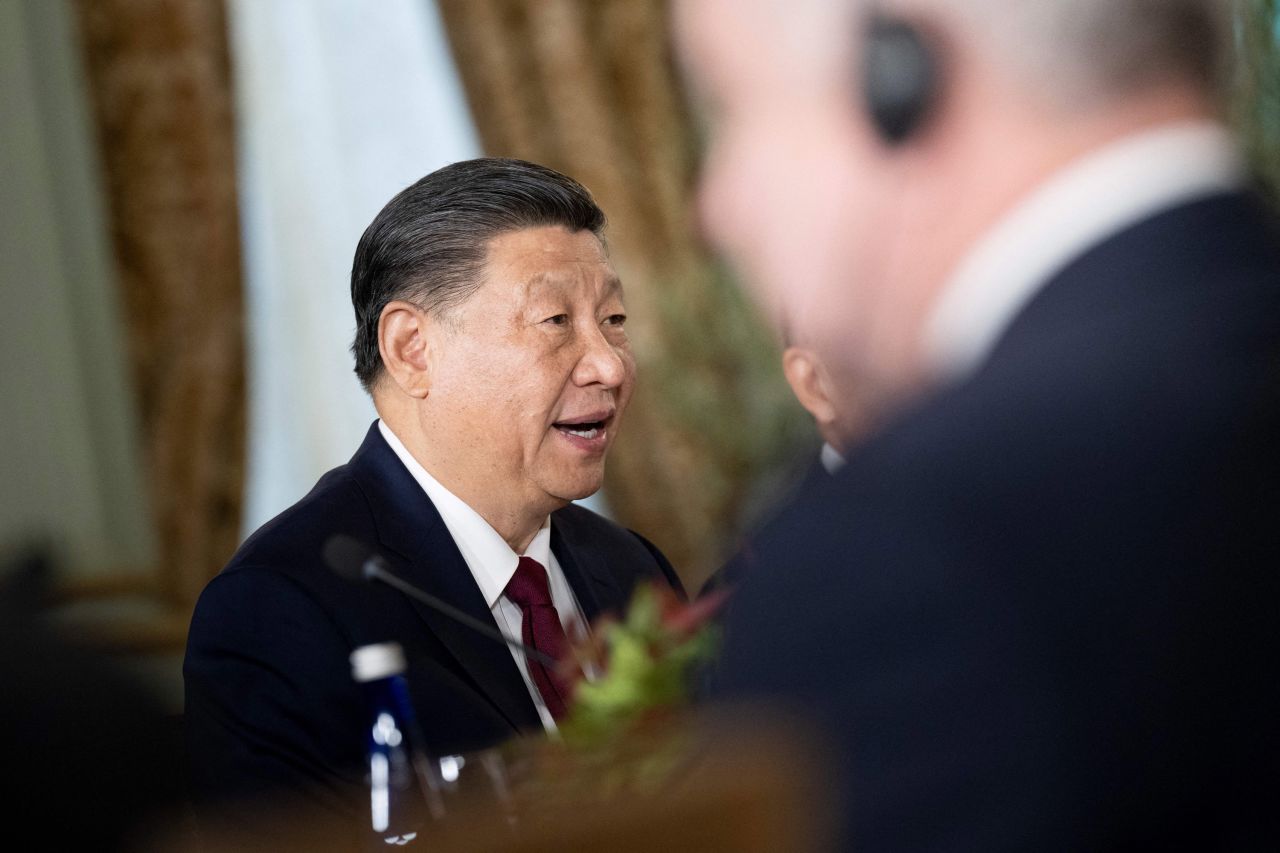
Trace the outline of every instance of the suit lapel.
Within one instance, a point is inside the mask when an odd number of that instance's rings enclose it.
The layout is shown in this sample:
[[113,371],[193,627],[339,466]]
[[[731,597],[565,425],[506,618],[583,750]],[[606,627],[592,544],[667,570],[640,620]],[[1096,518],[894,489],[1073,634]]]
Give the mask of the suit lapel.
[[577,528],[567,516],[561,513],[553,513],[551,519],[551,547],[588,621],[593,623],[601,613],[623,614],[627,603],[627,593],[618,583],[615,572],[609,570],[605,556],[599,547],[592,547],[579,536]]
[[[394,568],[404,579],[483,622],[497,626],[467,564],[434,505],[382,437],[375,423],[352,464],[373,507],[382,546],[399,557]],[[417,614],[500,713],[518,730],[540,730],[540,720],[510,651],[504,646],[416,600],[411,600]]]

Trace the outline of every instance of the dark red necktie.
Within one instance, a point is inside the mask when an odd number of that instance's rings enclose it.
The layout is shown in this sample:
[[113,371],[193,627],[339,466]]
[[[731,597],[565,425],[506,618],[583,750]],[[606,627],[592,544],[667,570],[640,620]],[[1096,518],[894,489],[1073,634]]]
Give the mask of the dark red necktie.
[[[522,642],[557,660],[561,660],[568,645],[566,636],[551,598],[546,570],[541,564],[531,558],[521,556],[516,572],[505,589],[505,595],[522,609]],[[526,656],[527,667],[531,678],[542,696],[547,708],[555,719],[559,720],[565,713],[570,694],[568,686],[551,668]]]

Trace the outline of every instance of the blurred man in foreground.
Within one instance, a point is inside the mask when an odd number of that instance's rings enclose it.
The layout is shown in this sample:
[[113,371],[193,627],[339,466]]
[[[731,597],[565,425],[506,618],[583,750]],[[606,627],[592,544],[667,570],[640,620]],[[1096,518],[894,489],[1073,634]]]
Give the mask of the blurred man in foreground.
[[185,660],[187,733],[196,792],[202,802],[281,792],[341,808],[361,787],[366,713],[347,658],[355,646],[394,640],[404,648],[409,688],[429,750],[437,756],[474,751],[526,732],[554,731],[571,697],[557,671],[386,585],[352,585],[326,569],[322,555],[334,534],[350,536],[384,556],[389,570],[475,619],[554,657],[601,612],[621,610],[635,585],[649,578],[680,585],[667,561],[647,540],[569,502],[595,493],[635,379],[621,287],[603,245],[604,216],[583,186],[553,170],[516,160],[484,159],[447,165],[401,192],[375,217],[356,249],[350,286],[356,316],[355,369],[381,416],[349,463],[326,474],[306,497],[252,535],[199,598]]
[[1208,0],[887,0],[871,4],[844,0],[686,0],[677,15],[683,56],[719,119],[700,198],[710,236],[739,263],[762,306],[857,374],[884,423],[829,483],[820,484],[754,538],[755,567],[737,595],[722,670],[722,695],[788,701],[812,710],[826,726],[842,765],[847,844],[853,849],[1235,849],[1273,846],[1276,745],[1276,540],[1280,533],[1280,251],[1274,218],[1246,190],[1231,138],[1217,119],[1229,32],[1225,4]]

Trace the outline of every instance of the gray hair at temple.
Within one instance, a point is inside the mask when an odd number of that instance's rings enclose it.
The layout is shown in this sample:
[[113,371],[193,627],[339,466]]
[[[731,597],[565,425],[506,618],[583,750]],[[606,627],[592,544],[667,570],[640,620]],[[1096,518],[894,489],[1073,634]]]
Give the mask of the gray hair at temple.
[[1068,109],[1092,107],[1167,84],[1197,87],[1221,99],[1229,83],[1233,0],[866,0],[862,7],[953,28],[1001,60],[1012,77],[1045,102]]

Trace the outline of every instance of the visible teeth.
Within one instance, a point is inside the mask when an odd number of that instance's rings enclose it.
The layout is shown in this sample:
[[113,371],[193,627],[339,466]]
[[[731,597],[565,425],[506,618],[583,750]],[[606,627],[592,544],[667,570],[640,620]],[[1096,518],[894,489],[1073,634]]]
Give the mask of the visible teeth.
[[565,427],[563,430],[573,435],[588,439],[593,439],[599,434],[600,430],[599,428],[592,428],[585,430],[576,430]]

